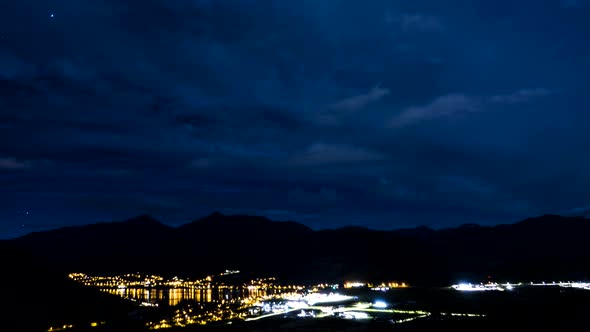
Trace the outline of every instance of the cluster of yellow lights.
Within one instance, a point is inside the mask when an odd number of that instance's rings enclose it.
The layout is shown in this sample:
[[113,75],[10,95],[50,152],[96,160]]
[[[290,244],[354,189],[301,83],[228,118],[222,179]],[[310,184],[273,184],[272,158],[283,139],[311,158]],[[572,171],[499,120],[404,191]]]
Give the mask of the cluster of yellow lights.
[[[69,278],[85,285],[101,288],[128,288],[151,287],[185,288],[204,289],[211,289],[215,275],[210,275],[200,279],[187,280],[176,277],[168,279],[155,275],[144,275],[139,273],[114,276],[90,276],[83,273],[70,273]],[[303,289],[303,286],[293,285],[279,285],[275,284],[275,277],[269,278],[261,278],[253,280],[242,286],[226,285],[222,282],[215,283],[215,287],[223,289],[225,288],[230,289],[246,287],[250,289],[276,289],[280,290],[285,289]],[[220,276],[239,273],[237,270],[228,270],[217,275]]]
[[486,317],[486,315],[484,314],[465,313],[449,313],[441,312],[440,315],[445,316],[465,317]]
[[[51,327],[46,330],[48,332],[61,331],[68,330],[74,328],[74,325],[72,324],[64,324],[64,325],[57,327]],[[98,327],[107,323],[103,321],[99,321],[101,322],[91,322],[89,325],[94,328],[94,327]]]
[[133,287],[156,286],[170,286],[177,281],[175,280],[165,281],[163,277],[154,275],[132,274],[128,274],[117,276],[90,276],[83,273],[70,273],[69,278],[88,286],[101,287]]
[[408,283],[402,282],[383,282],[378,284],[368,283],[360,281],[349,281],[344,283],[344,288],[358,288],[362,287],[375,288],[402,288],[409,287]]
[[51,327],[46,331],[50,332],[57,331],[61,331],[74,328],[74,325],[68,324],[64,324],[64,325],[57,327]]
[[[172,317],[155,322],[150,322],[145,325],[152,329],[163,329],[173,327],[180,327],[195,324],[206,324],[210,322],[215,322],[246,318],[246,309],[263,300],[276,299],[280,298],[279,294],[301,291],[306,287],[299,285],[278,285],[275,277],[254,279],[242,285],[227,285],[222,282],[214,282],[215,277],[239,273],[237,270],[228,270],[217,275],[210,275],[200,279],[183,279],[176,277],[168,279],[155,275],[146,275],[138,273],[113,276],[92,276],[82,273],[69,273],[69,278],[85,285],[99,288],[104,291],[126,297],[128,291],[147,289],[152,287],[167,288],[171,290],[192,289],[240,289],[247,288],[250,292],[250,298],[245,298],[219,301],[216,307],[205,310],[181,309],[177,310]],[[170,296],[171,305],[177,304],[181,298],[177,296]],[[218,302],[209,300],[206,302]],[[269,294],[268,290],[273,290]]]
[[157,322],[150,322],[145,325],[151,329],[162,329],[174,327],[184,327],[188,325],[193,325],[197,324],[204,325],[211,322],[229,321],[235,319],[244,319],[247,315],[244,310],[250,307],[252,302],[252,298],[247,301],[231,301],[233,304],[229,301],[225,303],[219,303],[216,308],[205,311],[195,311],[191,308],[187,309],[180,309],[176,310],[174,316],[169,319],[163,319]]
[[168,319],[163,319],[157,322],[150,322],[145,325],[151,329],[164,329],[174,327],[181,327],[198,324],[203,325],[213,322],[228,321],[236,319],[246,319],[248,316],[247,309],[259,304],[263,301],[284,299],[286,296],[298,294],[297,287],[303,286],[296,286],[290,287],[284,286],[285,289],[295,289],[290,292],[283,292],[274,294],[254,296],[249,298],[237,299],[226,301],[224,300],[217,304],[215,308],[207,310],[180,309],[176,310],[174,316]]
[[424,314],[407,318],[398,320],[393,323],[395,323],[399,324],[402,323],[406,323],[419,319],[427,317],[431,315],[430,313],[426,313]]

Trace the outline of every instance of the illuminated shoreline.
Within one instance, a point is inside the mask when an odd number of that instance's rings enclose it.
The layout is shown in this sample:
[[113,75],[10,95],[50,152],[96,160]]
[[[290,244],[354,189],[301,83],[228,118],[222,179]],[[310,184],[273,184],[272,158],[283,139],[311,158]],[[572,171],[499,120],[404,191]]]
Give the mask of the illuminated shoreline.
[[524,282],[512,283],[508,282],[504,283],[481,283],[477,284],[469,283],[462,283],[449,286],[457,291],[470,292],[493,291],[511,291],[517,288],[528,287],[551,287],[574,288],[588,290],[590,290],[590,283],[586,282],[575,282],[569,281],[565,282],[543,282],[539,283],[531,282]]
[[[175,277],[168,279],[158,276],[137,273],[113,276],[92,276],[81,273],[71,273],[68,277],[80,283],[133,301],[149,310],[156,310],[158,305],[157,301],[164,301],[171,309],[184,300],[189,301],[166,317],[145,322],[145,326],[150,329],[164,329],[168,328],[231,322],[236,320],[245,321],[255,321],[276,318],[308,319],[335,318],[349,320],[367,320],[383,316],[392,324],[400,324],[432,316],[431,312],[416,310],[400,310],[381,300],[372,303],[362,302],[355,296],[342,294],[338,290],[365,289],[371,291],[388,291],[392,289],[410,287],[404,282],[392,282],[370,283],[360,281],[351,281],[340,284],[323,283],[309,286],[279,284],[275,278],[259,278],[236,284],[230,284],[219,278],[229,274],[238,274],[240,271],[227,271],[220,274],[207,276],[199,279],[186,279]],[[469,317],[484,317],[485,315],[466,313],[450,313],[442,315]]]

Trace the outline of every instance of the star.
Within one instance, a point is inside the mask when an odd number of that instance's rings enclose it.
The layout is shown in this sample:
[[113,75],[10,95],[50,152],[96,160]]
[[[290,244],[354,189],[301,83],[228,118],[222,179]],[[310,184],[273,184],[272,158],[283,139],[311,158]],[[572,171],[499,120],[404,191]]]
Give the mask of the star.
[[53,18],[56,16],[52,13],[51,12],[49,16],[51,17],[49,18]]

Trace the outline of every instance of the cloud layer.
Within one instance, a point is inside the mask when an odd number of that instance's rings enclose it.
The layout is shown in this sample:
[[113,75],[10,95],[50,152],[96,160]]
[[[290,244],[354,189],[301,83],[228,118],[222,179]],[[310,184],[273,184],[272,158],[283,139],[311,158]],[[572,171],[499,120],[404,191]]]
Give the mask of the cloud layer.
[[590,9],[586,1],[403,1],[230,1],[149,1],[127,0],[43,2],[24,0],[2,4],[0,19],[0,219],[5,220],[5,233],[27,224],[58,225],[126,217],[140,213],[151,213],[174,224],[217,210],[236,213],[251,213],[301,220],[316,228],[358,223],[371,227],[392,228],[426,224],[439,227],[469,222],[505,222],[540,213],[567,211],[590,204],[588,147],[590,50],[587,41]]

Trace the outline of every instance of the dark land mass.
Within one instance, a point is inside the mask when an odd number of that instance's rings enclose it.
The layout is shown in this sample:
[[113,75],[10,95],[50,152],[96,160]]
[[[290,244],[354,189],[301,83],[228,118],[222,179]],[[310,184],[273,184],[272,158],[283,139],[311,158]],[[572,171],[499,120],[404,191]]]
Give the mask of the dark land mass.
[[[8,331],[43,331],[49,326],[76,325],[71,331],[145,331],[145,326],[140,317],[148,314],[126,300],[71,282],[66,274],[75,271],[102,274],[142,271],[166,275],[200,276],[229,268],[245,271],[247,276],[270,275],[289,281],[339,281],[358,278],[368,280],[402,280],[419,286],[393,293],[391,303],[434,312],[449,311],[485,313],[487,318],[472,319],[440,317],[435,314],[429,318],[402,325],[394,325],[381,321],[356,322],[333,319],[309,320],[279,318],[255,322],[235,322],[231,325],[188,327],[182,331],[265,331],[286,330],[309,331],[437,331],[560,330],[577,331],[584,327],[587,304],[590,300],[590,291],[555,287],[544,290],[525,289],[480,295],[455,292],[432,287],[462,280],[546,280],[582,280],[590,277],[590,248],[585,245],[590,229],[588,219],[551,216],[532,218],[515,224],[490,227],[471,225],[435,231],[424,227],[397,231],[377,231],[355,227],[315,231],[295,222],[274,222],[262,217],[213,215],[177,228],[167,226],[145,215],[123,222],[106,223],[35,233],[8,241],[0,241],[0,254],[3,265],[1,277],[5,302],[2,311],[2,326]],[[98,328],[90,328],[89,322],[106,322]]]
[[31,254],[14,247],[10,244],[0,242],[0,260],[2,264],[2,273],[0,273],[0,285],[2,285],[2,305],[0,310],[1,324],[1,331],[45,331],[50,327],[62,327],[66,324],[90,327],[91,322],[107,322],[111,325],[133,329],[139,326],[133,316],[136,309],[132,304],[122,299],[79,284],[68,279],[66,274],[58,271],[34,258]]
[[31,254],[35,258],[62,272],[111,273],[140,272],[170,275],[197,276],[229,269],[237,269],[260,276],[275,276],[287,281],[307,282],[361,279],[370,281],[391,280],[405,281],[415,285],[447,285],[461,280],[480,281],[494,280],[523,281],[580,280],[590,277],[590,246],[586,245],[590,234],[590,219],[549,215],[528,219],[518,223],[489,227],[466,225],[456,228],[433,230],[425,227],[391,231],[380,231],[357,227],[316,231],[295,222],[274,222],[263,217],[249,216],[226,216],[215,213],[209,216],[176,228],[165,225],[148,216],[142,216],[122,222],[102,223],[29,234],[6,242]]

